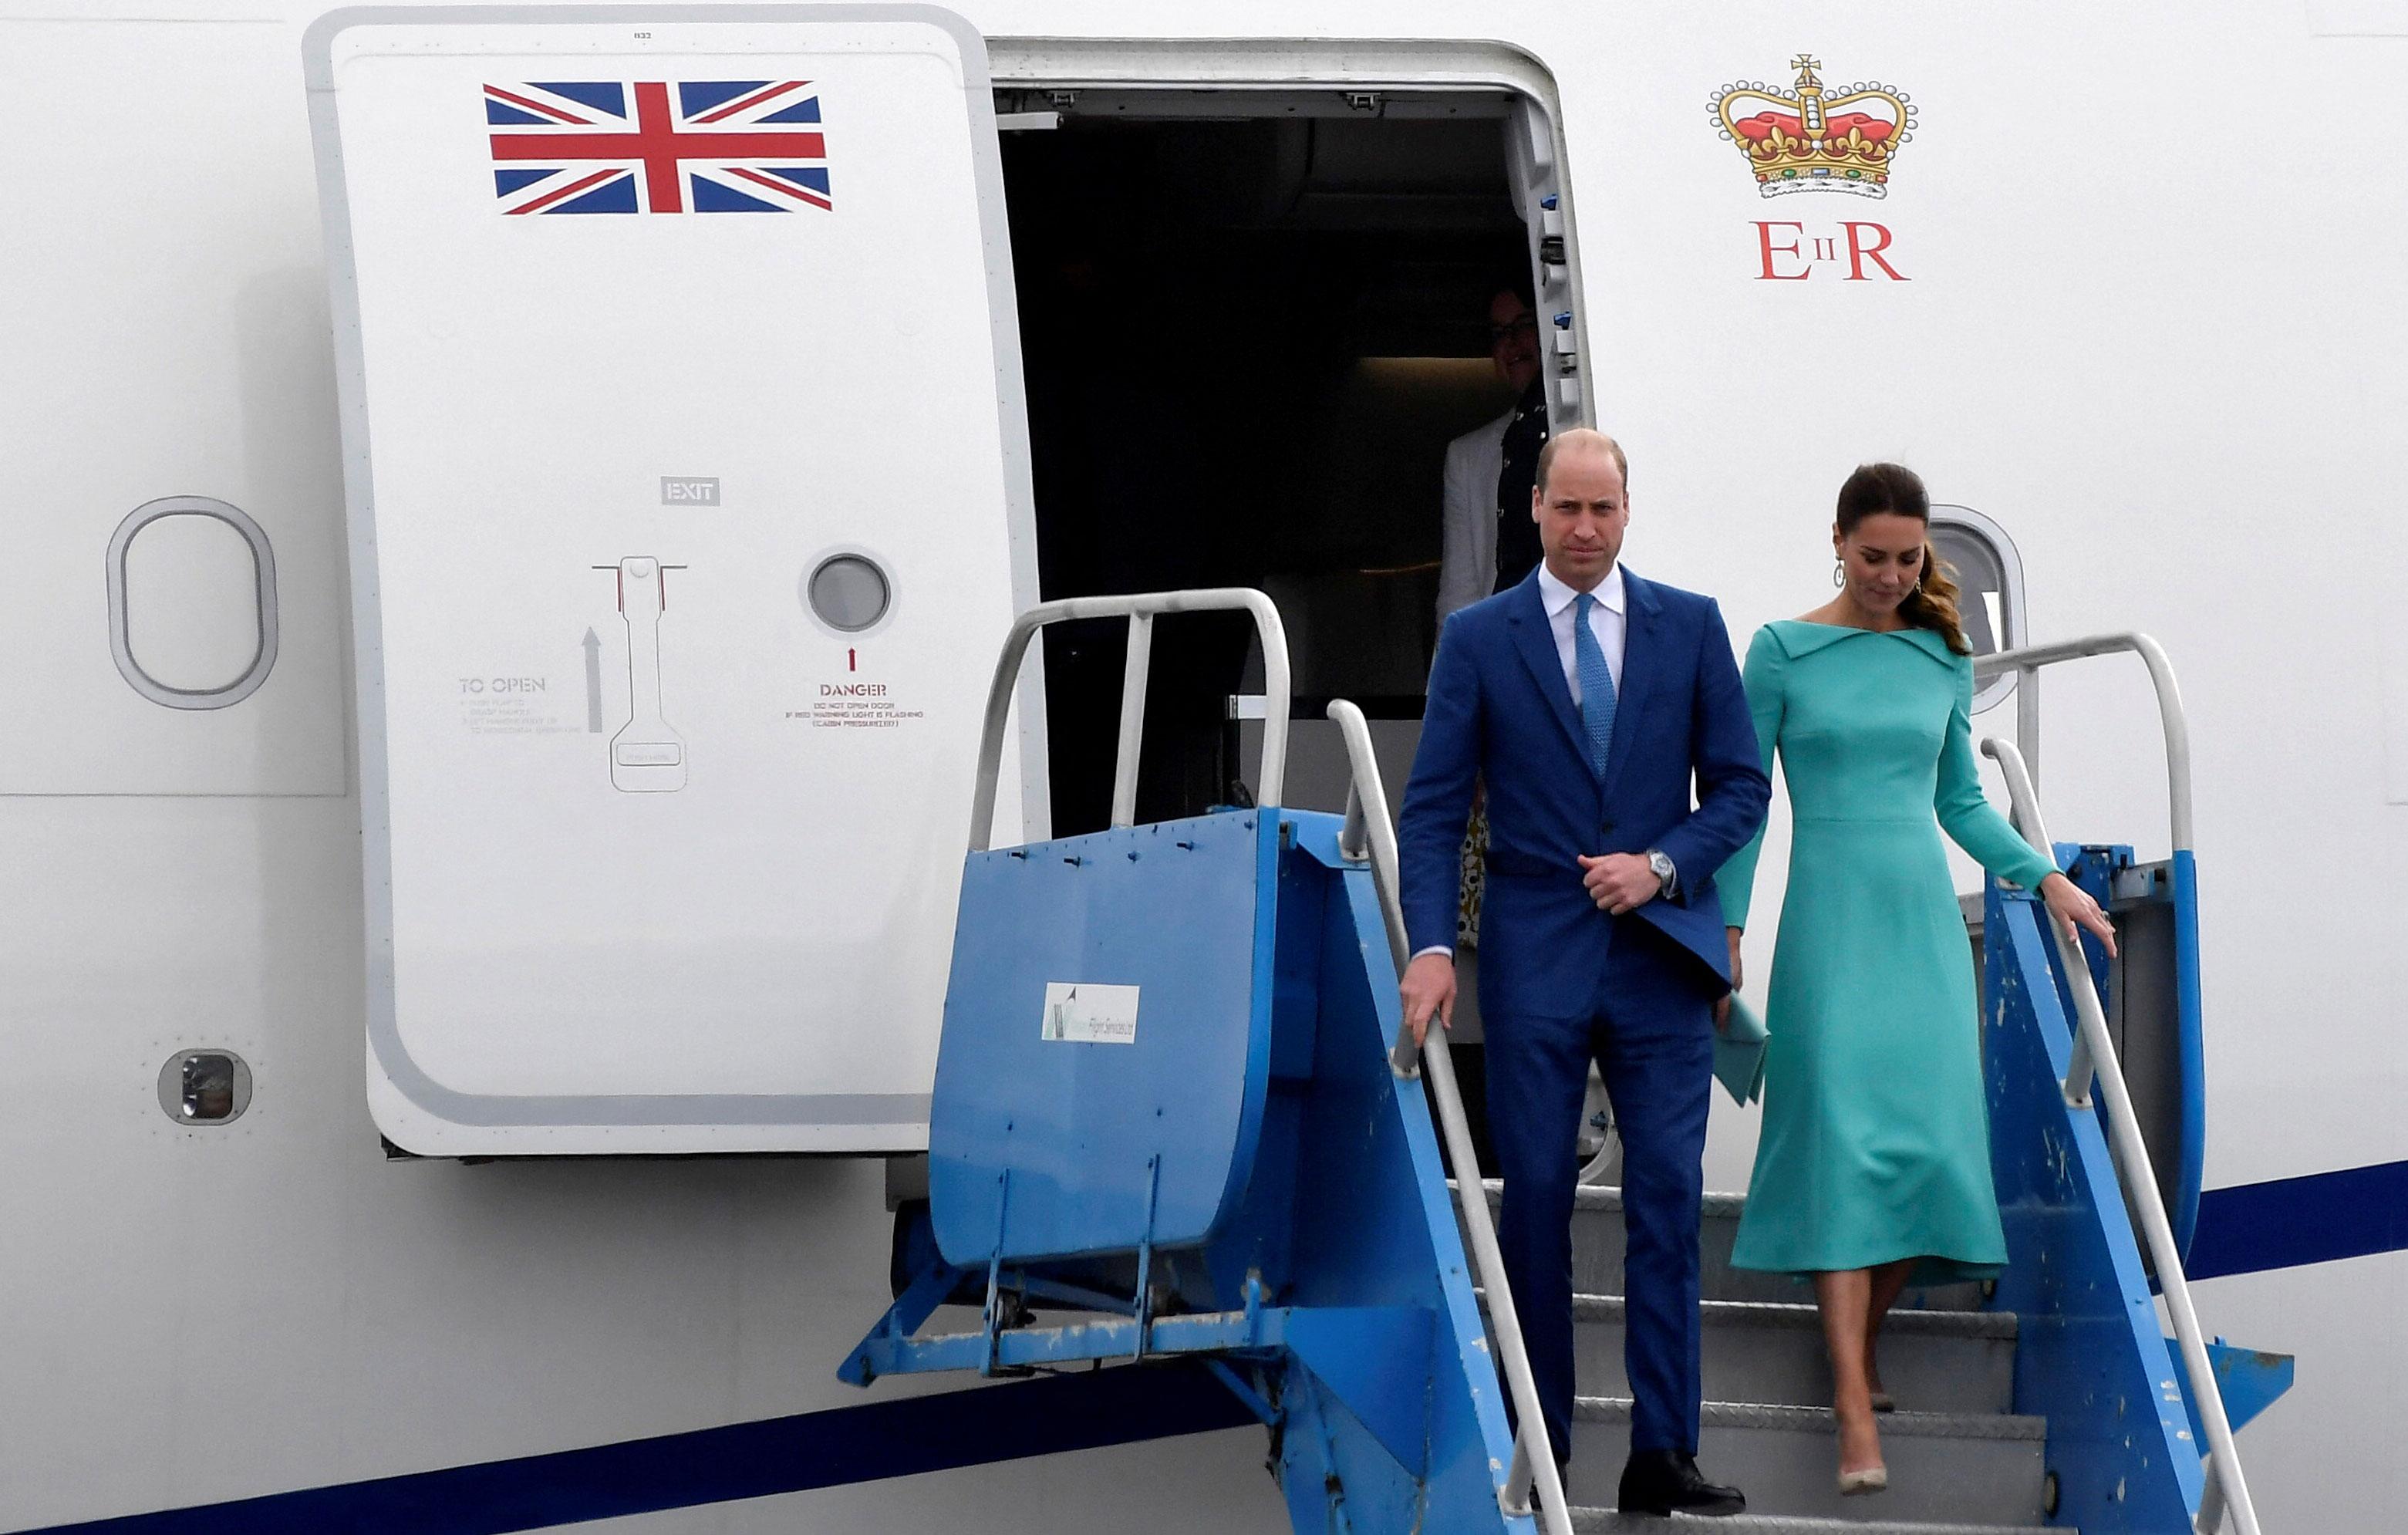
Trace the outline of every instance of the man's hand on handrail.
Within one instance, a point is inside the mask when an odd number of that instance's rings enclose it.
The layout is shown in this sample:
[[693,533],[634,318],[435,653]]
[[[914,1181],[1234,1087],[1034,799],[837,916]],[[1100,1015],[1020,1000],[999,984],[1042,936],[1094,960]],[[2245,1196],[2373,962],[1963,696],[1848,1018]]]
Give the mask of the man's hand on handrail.
[[1431,1018],[1435,1013],[1442,1027],[1451,1028],[1453,1006],[1457,993],[1454,959],[1450,954],[1431,951],[1410,960],[1398,986],[1405,1017],[1416,1049],[1424,1044]]

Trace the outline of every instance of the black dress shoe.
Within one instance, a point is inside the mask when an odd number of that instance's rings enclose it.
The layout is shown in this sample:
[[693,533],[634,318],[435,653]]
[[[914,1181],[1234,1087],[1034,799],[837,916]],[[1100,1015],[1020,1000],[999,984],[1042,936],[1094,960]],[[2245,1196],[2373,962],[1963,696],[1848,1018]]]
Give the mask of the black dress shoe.
[[1691,1454],[1673,1451],[1643,1451],[1631,1454],[1621,1477],[1617,1502],[1620,1512],[1665,1515],[1677,1513],[1700,1515],[1729,1515],[1745,1512],[1745,1497],[1735,1487],[1707,1483],[1700,1473]]

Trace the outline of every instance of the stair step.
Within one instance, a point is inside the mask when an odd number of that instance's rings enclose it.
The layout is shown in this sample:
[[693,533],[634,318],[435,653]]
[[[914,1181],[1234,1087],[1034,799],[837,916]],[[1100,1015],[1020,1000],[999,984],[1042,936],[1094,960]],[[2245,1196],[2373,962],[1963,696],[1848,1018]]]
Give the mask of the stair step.
[[[1885,1327],[1882,1359],[1885,1384],[1901,1402],[1919,1411],[2003,1414],[2012,1407],[2017,1318],[2009,1313],[1898,1311]],[[1703,1301],[1702,1387],[1708,1399],[1828,1407],[1831,1387],[1819,1312],[1811,1304],[1730,1301]],[[1576,1378],[1592,1395],[1617,1396],[1628,1392],[1624,1351],[1626,1303],[1619,1296],[1584,1295],[1574,1297]],[[1474,1289],[1484,1309],[1485,1290]]]
[[[2018,1318],[2012,1312],[1899,1311],[1885,1327],[1885,1335],[2014,1341],[2018,1334]],[[1701,1314],[1707,1327],[1800,1329],[1820,1336],[1820,1313],[1813,1302],[1759,1302],[1717,1300],[1701,1302]],[[1627,1303],[1620,1295],[1576,1295],[1573,1303],[1576,1322],[1622,1322]]]
[[[1842,1499],[1837,1492],[1835,1432],[1828,1408],[1709,1400],[1702,1407],[1699,1460],[1707,1476],[1737,1483],[1760,1515],[1837,1517],[1875,1513],[1911,1522],[1974,1521],[2010,1527],[2042,1522],[2045,1420],[2011,1414],[1903,1412],[1883,1416],[1881,1428],[1891,1489],[1871,1501]],[[1570,1497],[1577,1502],[1610,1503],[1627,1451],[1630,1401],[1625,1398],[1584,1396],[1576,1401]]]
[[1570,1510],[1574,1529],[1587,1535],[2070,1535],[2071,1527],[1979,1525],[1921,1521],[1751,1514],[1713,1518],[1625,1514],[1611,1509],[1577,1507]]
[[[2011,1313],[1895,1311],[1884,1330],[1881,1361],[1885,1383],[1902,1406],[1943,1413],[2004,1413],[2012,1407],[2017,1321]],[[1811,1304],[1725,1300],[1703,1303],[1702,1387],[1708,1399],[1828,1408],[1832,1388],[1819,1312]],[[1597,1395],[1616,1396],[1628,1392],[1624,1353],[1625,1301],[1616,1296],[1578,1296],[1574,1298],[1576,1377],[1584,1388]]]
[[[1700,1235],[1701,1293],[1706,1299],[1794,1303],[1813,1298],[1805,1283],[1788,1276],[1734,1269],[1729,1261],[1745,1195],[1710,1192],[1704,1196]],[[1598,1294],[1620,1294],[1626,1244],[1619,1187],[1583,1184],[1577,1191],[1572,1223],[1573,1281],[1576,1291]],[[1900,1310],[1979,1310],[1985,1298],[1979,1284],[1964,1284],[1909,1290],[1899,1302]],[[1501,1199],[1501,1181],[1484,1181],[1492,1212]]]

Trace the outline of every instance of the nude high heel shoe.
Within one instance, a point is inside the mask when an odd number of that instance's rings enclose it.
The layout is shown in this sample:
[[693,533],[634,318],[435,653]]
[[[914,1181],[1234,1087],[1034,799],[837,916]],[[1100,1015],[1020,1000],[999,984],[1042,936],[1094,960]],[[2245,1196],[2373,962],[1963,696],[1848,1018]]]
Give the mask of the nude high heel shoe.
[[[1869,1495],[1887,1490],[1888,1479],[1885,1464],[1877,1461],[1872,1466],[1852,1470],[1842,1467],[1837,1473],[1838,1492],[1843,1497]],[[1839,1416],[1835,1408],[1834,1418]]]
[[1888,1481],[1885,1466],[1877,1465],[1873,1467],[1853,1471],[1842,1470],[1838,1474],[1838,1492],[1844,1497],[1874,1494],[1887,1490]]

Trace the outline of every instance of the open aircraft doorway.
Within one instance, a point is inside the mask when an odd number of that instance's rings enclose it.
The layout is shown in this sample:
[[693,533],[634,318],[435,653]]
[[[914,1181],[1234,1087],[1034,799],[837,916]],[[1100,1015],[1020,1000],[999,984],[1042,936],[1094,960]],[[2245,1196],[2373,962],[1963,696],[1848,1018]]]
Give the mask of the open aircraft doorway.
[[[1029,417],[1040,586],[1045,598],[1228,584],[1270,594],[1286,622],[1296,671],[1287,803],[1339,811],[1350,778],[1343,742],[1321,712],[1339,696],[1366,708],[1383,772],[1401,785],[1415,750],[1438,616],[1447,444],[1515,408],[1516,393],[1491,361],[1490,301],[1518,289],[1537,321],[1541,395],[1555,428],[1584,420],[1570,213],[1546,72],[1526,55],[1486,48],[1412,60],[1412,85],[1363,77],[1366,60],[1199,50],[1196,57],[997,42],[994,60]],[[1177,817],[1253,799],[1262,670],[1245,624],[1205,614],[1169,621],[1211,631],[1154,648],[1139,793],[1140,817]],[[1125,646],[1121,624],[1061,624],[1044,636],[1053,833],[1073,835],[1107,825]],[[1469,986],[1457,1016],[1475,1139],[1485,1147],[1477,1008]]]
[[[1513,405],[1489,360],[1488,303],[1501,288],[1522,287],[1539,316],[1551,415],[1560,426],[1580,419],[1579,379],[1561,213],[1554,183],[1553,133],[1543,103],[1498,82],[1374,91],[1339,70],[1315,89],[1244,82],[1250,62],[1265,80],[1312,78],[1312,61],[1195,60],[1195,74],[1218,85],[1110,84],[1118,58],[1039,56],[999,43],[995,64],[1029,409],[1041,589],[1046,598],[1193,585],[1254,585],[1278,600],[1297,653],[1294,804],[1340,808],[1346,789],[1343,753],[1314,703],[1341,694],[1368,705],[1386,765],[1400,774],[1412,750],[1436,627],[1446,444]],[[1254,731],[1243,696],[1260,686],[1242,624],[1157,653],[1140,810],[1170,816],[1245,798]],[[1067,834],[1104,825],[1122,655],[1116,625],[1050,634],[1046,660],[1054,830]],[[1500,66],[1484,54],[1451,73],[1485,81]]]

